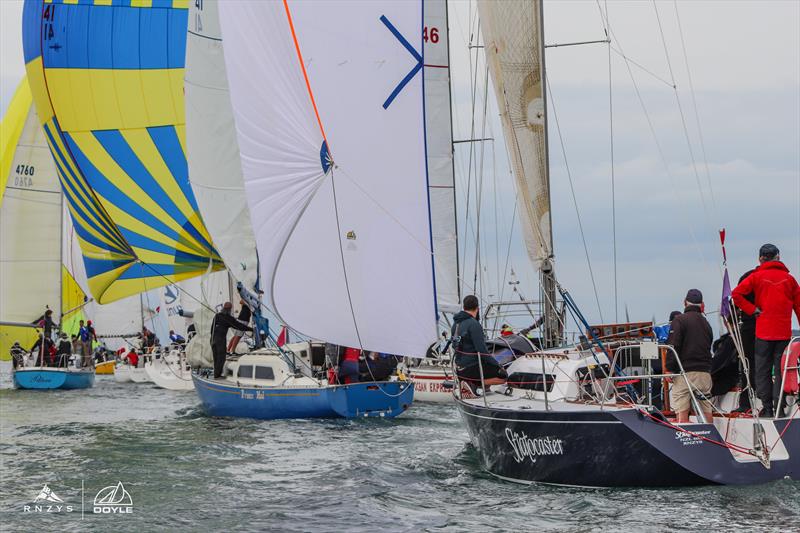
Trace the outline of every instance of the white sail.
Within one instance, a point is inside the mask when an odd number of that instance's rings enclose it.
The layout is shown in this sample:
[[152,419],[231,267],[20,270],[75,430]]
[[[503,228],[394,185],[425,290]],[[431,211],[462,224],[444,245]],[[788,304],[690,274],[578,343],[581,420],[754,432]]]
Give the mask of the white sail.
[[400,354],[421,354],[437,336],[425,150],[422,75],[422,1],[308,2],[226,2],[219,5],[225,57],[246,191],[257,244],[265,298],[283,322],[309,336],[343,345]]
[[228,88],[216,0],[205,0],[201,2],[190,2],[185,72],[186,143],[190,182],[205,223],[217,249],[234,278],[251,290],[256,286],[258,268],[255,241],[244,189],[239,153]]
[[499,108],[505,139],[517,186],[523,234],[528,254],[536,269],[541,267],[543,262],[552,256],[549,181],[547,161],[545,91],[543,72],[544,58],[541,4],[539,0],[505,0],[501,2],[479,0],[478,5],[485,53]]
[[446,0],[424,0],[424,24],[423,33],[425,65],[424,72],[427,155],[433,248],[435,259],[436,288],[439,310],[450,311],[460,309],[458,249],[456,220],[455,183],[453,159],[449,51],[447,8]]
[[[54,320],[58,321],[61,313],[62,195],[57,172],[35,109],[32,105],[27,80],[23,80],[3,122],[3,144],[10,143],[3,153],[5,159],[0,166],[7,174],[1,177],[5,185],[0,206],[0,321],[30,323],[43,314],[46,304],[54,313]],[[16,125],[12,124],[15,110],[20,115]]]

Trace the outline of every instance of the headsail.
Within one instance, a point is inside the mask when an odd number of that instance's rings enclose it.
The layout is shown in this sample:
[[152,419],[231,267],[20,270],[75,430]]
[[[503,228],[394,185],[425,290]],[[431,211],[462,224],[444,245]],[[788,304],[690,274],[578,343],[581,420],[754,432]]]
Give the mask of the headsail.
[[259,255],[260,270],[267,301],[283,322],[305,334],[342,345],[401,354],[422,354],[437,335],[425,150],[422,66],[422,1],[286,2],[227,2],[219,4],[224,51],[245,184]]
[[65,4],[29,0],[23,10],[23,44],[26,66],[35,104],[57,166],[62,185],[83,254],[91,292],[99,303],[106,303],[204,273],[212,260],[217,268],[223,267],[202,221],[188,181],[184,142],[183,73],[187,16],[187,7],[173,7],[173,2],[117,2],[85,4]]
[[[31,103],[31,95],[27,80],[23,78],[0,125],[0,131],[3,144],[0,148],[3,158],[0,167],[7,172],[0,178],[3,188],[0,210],[0,322],[30,323],[41,316],[47,305],[54,311],[54,320],[59,321],[61,312],[61,263],[62,215],[61,192],[53,162],[35,110]],[[36,329],[3,325],[0,329],[0,355],[6,356],[11,345],[17,340],[27,349],[32,345],[36,336]]]
[[458,246],[456,219],[455,179],[453,160],[448,21],[446,0],[424,0],[424,20],[423,35],[425,64],[424,73],[427,156],[431,213],[431,223],[435,261],[436,285],[439,310],[455,311],[460,309]]
[[253,291],[258,277],[256,245],[246,198],[223,53],[223,45],[216,0],[190,3],[185,72],[186,135],[189,175],[192,187],[209,233],[232,275],[248,289]]
[[479,0],[478,5],[485,52],[501,117],[504,135],[516,182],[524,238],[528,255],[537,269],[553,255],[550,210],[549,173],[547,159],[543,32],[540,0],[505,0],[501,2]]

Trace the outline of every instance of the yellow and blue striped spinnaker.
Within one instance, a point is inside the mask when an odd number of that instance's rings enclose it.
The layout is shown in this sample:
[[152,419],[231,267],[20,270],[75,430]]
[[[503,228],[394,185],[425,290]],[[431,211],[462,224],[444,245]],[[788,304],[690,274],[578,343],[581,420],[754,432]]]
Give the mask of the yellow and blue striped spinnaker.
[[27,74],[34,99],[58,172],[82,251],[91,293],[102,304],[202,274],[210,268],[223,269],[223,264],[202,221],[189,181],[186,157],[183,83],[188,10],[187,0],[26,0],[23,12],[23,45]]

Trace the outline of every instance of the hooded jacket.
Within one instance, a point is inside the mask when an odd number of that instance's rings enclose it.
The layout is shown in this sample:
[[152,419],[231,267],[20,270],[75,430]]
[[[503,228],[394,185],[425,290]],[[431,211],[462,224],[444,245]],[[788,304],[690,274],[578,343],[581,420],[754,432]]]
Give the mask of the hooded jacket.
[[[795,279],[791,275],[787,267],[781,261],[766,261],[736,286],[732,293],[733,302],[746,314],[754,314],[757,308],[762,310],[756,321],[756,337],[763,340],[786,340],[791,338],[791,316],[793,310],[800,321],[800,287]],[[750,302],[747,298],[752,293],[755,303]]]
[[[674,318],[671,324],[671,330],[667,343],[673,346],[679,357],[685,372],[710,372],[712,359],[711,352],[713,333],[711,326],[701,312],[699,306],[691,305],[685,308],[684,313]],[[667,360],[667,368],[674,373],[678,372],[680,368],[677,364],[673,353],[669,352]]]
[[454,338],[454,347],[456,351],[456,363],[461,366],[473,364],[477,361],[476,353],[488,353],[483,329],[479,322],[467,312],[463,310],[454,315],[453,319],[454,323],[451,329],[451,334]]

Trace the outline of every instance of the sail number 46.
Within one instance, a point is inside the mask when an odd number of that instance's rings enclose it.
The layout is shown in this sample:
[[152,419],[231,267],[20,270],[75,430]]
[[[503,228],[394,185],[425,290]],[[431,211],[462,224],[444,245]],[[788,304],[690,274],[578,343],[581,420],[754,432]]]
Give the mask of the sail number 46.
[[439,42],[439,29],[436,27],[432,27],[429,29],[426,25],[423,29],[423,41],[426,43],[430,41],[431,43],[435,44]]

